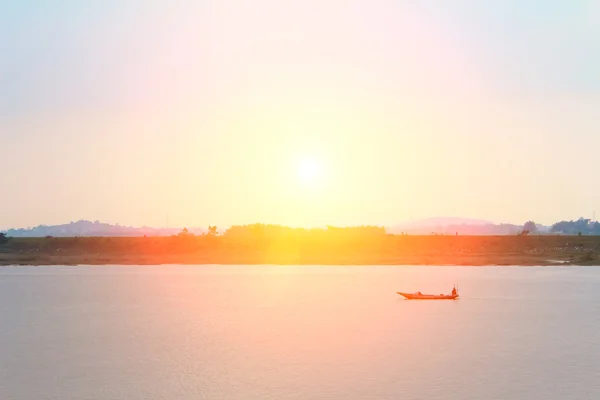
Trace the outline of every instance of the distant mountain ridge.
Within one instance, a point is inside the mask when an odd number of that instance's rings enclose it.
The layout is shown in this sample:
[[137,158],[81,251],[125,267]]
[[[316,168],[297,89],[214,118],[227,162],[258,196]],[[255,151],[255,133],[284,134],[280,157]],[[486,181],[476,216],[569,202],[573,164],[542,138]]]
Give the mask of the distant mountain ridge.
[[492,222],[487,220],[466,218],[454,217],[432,217],[413,221],[407,221],[396,226],[401,227],[436,226],[463,225],[488,225],[493,224]]
[[[13,237],[43,237],[47,236],[62,237],[87,236],[92,237],[108,236],[112,237],[157,236],[168,236],[180,233],[183,227],[173,228],[166,228],[138,227],[122,226],[118,224],[114,225],[97,221],[93,222],[91,221],[81,220],[67,224],[50,226],[42,225],[35,227],[24,229],[8,229],[7,235]],[[207,229],[199,228],[188,228],[188,232],[195,234],[201,234],[207,231]]]
[[[387,228],[387,233],[398,234],[404,233],[409,234],[448,234],[475,235],[512,235],[517,234],[523,230],[523,225],[509,224],[495,224],[491,221],[476,219],[453,217],[434,217],[414,221],[410,221],[396,225]],[[549,231],[549,227],[537,224],[538,233],[544,233]]]

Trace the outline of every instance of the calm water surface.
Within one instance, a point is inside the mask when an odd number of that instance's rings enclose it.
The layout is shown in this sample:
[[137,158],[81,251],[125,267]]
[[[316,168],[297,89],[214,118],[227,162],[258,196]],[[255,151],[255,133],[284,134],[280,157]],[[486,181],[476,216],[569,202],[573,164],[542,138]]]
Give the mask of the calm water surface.
[[[0,267],[0,400],[168,399],[279,399],[338,399],[351,400],[388,399],[600,399],[600,268],[558,267],[530,268],[508,267],[300,267],[245,266],[233,267],[193,266],[105,267]],[[395,291],[449,292],[454,282],[460,284],[461,301],[403,301]]]

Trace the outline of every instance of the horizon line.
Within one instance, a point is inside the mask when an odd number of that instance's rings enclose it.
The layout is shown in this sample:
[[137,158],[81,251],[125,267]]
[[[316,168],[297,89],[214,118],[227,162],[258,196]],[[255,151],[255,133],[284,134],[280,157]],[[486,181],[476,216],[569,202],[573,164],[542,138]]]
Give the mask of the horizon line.
[[[440,219],[453,220],[464,220],[464,222],[455,224],[449,223],[448,225],[482,226],[491,225],[495,226],[506,225],[523,226],[527,221],[521,224],[509,222],[494,222],[490,220],[476,218],[462,217],[449,217],[438,216],[407,220],[401,222],[389,224],[358,224],[344,225],[324,224],[307,226],[291,225],[287,225],[279,223],[259,222],[221,225],[226,229],[236,226],[248,226],[255,225],[276,226],[297,229],[324,229],[330,227],[342,228],[361,227],[399,228],[405,225],[408,229],[409,225]],[[104,222],[96,220],[81,219],[65,223],[51,224],[40,224],[35,226],[23,227],[0,228],[0,231],[21,230],[32,230],[38,228],[45,227],[49,228],[63,226],[67,226],[82,222],[105,225],[122,228],[135,229],[172,230],[180,230],[186,228],[189,230],[208,230],[208,226],[213,226],[209,224],[205,226],[189,225],[174,226],[124,225],[117,222],[116,223]],[[564,219],[549,224],[534,222],[538,226],[549,227],[558,222],[565,221],[576,221],[580,219],[585,219],[591,222],[597,222],[592,218],[578,217],[580,218],[570,220]],[[218,227],[220,225],[214,224]]]

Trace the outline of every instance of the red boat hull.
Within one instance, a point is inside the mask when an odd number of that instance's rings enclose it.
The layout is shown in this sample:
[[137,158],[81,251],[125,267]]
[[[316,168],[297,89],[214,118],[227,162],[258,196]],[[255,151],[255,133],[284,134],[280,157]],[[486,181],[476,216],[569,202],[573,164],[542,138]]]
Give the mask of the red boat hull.
[[454,295],[432,295],[413,293],[408,293],[398,292],[396,293],[410,300],[453,300],[458,299],[459,295],[458,294]]

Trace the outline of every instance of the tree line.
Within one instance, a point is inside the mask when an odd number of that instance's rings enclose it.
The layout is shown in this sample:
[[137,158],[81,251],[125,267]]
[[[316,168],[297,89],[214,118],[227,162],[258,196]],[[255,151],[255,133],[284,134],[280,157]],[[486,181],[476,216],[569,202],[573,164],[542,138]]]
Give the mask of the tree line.
[[577,220],[565,221],[561,221],[556,223],[551,226],[550,231],[552,233],[557,233],[572,235],[600,235],[600,223],[591,220],[591,219],[580,218]]
[[[323,228],[296,228],[271,224],[251,224],[247,225],[235,225],[219,233],[217,226],[209,226],[208,231],[200,235],[212,237],[218,236],[235,239],[259,239],[264,240],[279,239],[362,239],[380,237],[387,234],[385,227],[375,226],[361,226],[341,227],[327,226]],[[584,218],[575,220],[555,222],[548,230],[540,231],[534,221],[527,221],[517,233],[521,235],[536,235],[542,233],[573,235],[600,235],[600,223]],[[193,237],[198,236],[185,228],[175,237]],[[7,243],[11,237],[5,232],[0,232],[0,245]],[[457,234],[461,233],[457,229]]]
[[[230,227],[220,234],[216,226],[209,226],[208,231],[201,236],[221,236],[234,239],[276,239],[327,238],[331,239],[354,238],[362,238],[386,235],[385,228],[376,226],[364,226],[342,227],[327,226],[324,228],[296,228],[279,225],[269,224],[258,224],[240,225],[235,225]],[[197,236],[192,234],[184,227],[183,230],[175,236],[182,237]]]

